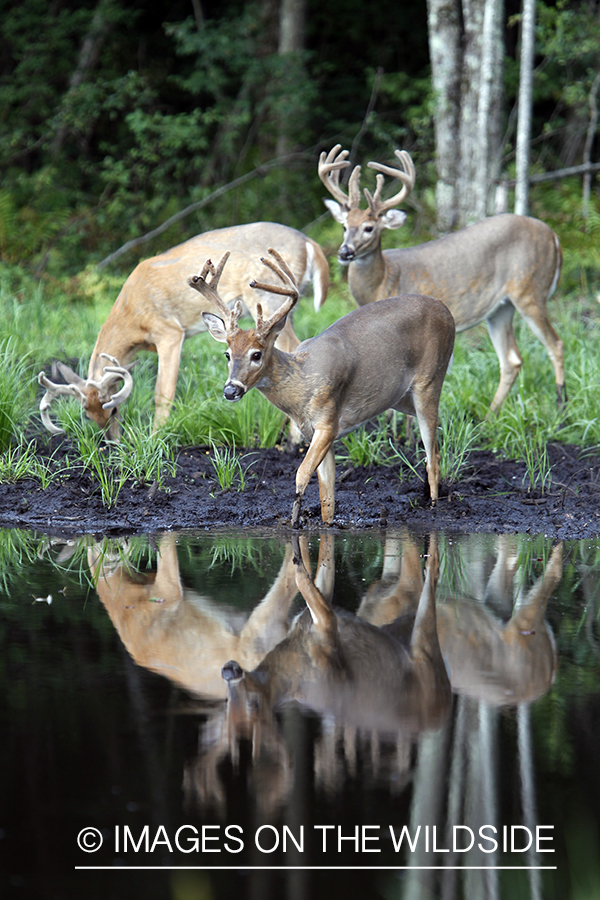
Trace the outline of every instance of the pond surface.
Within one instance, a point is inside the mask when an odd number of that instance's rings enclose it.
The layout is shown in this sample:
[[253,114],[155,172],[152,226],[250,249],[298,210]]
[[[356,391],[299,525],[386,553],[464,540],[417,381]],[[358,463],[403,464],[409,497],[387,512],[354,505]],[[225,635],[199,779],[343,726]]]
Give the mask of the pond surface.
[[349,896],[394,900],[529,898],[600,899],[600,541],[558,543],[517,535],[326,534],[287,542],[285,536],[212,533],[69,541],[13,530],[0,532],[0,730],[0,896],[36,898],[175,898],[333,898]]

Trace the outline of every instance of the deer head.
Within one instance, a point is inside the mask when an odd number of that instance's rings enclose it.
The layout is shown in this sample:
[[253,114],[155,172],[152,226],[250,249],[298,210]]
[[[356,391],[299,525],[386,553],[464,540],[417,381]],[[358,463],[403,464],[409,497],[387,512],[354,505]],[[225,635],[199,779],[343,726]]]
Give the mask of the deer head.
[[[334,199],[324,201],[333,216],[344,228],[344,241],[337,254],[341,264],[348,264],[353,260],[369,254],[379,246],[383,228],[396,229],[403,225],[407,215],[395,208],[413,191],[416,177],[415,167],[409,154],[405,151],[395,150],[401,169],[370,161],[367,166],[377,171],[376,188],[374,195],[365,187],[364,192],[367,202],[367,209],[360,210],[360,166],[355,166],[348,182],[348,194],[344,193],[339,184],[340,171],[350,165],[347,159],[348,151],[342,149],[338,143],[328,154],[322,152],[317,171],[321,180]],[[381,198],[385,174],[402,182],[402,188],[392,197],[384,201]]]
[[[43,371],[38,374],[38,383],[47,390],[39,404],[41,417],[44,425],[52,434],[61,434],[65,431],[51,421],[49,414],[49,409],[53,401],[62,396],[75,397],[80,401],[87,416],[102,428],[108,428],[108,436],[112,437],[113,418],[118,408],[129,396],[133,387],[133,380],[128,367],[121,366],[116,358],[104,353],[100,355],[110,363],[103,368],[103,375],[100,380],[84,379],[66,365],[60,362],[55,365],[67,383],[57,383],[50,380]],[[124,383],[120,390],[115,390],[115,386],[120,380]]]
[[253,288],[280,294],[288,298],[268,319],[264,318],[261,303],[256,303],[256,323],[254,328],[244,331],[239,328],[238,323],[242,310],[241,302],[237,302],[231,311],[218,294],[218,282],[229,255],[225,253],[215,270],[211,260],[207,261],[200,273],[189,277],[187,283],[206,297],[220,312],[221,316],[206,312],[202,314],[212,338],[229,345],[225,355],[229,365],[229,376],[223,390],[224,398],[234,402],[240,399],[249,389],[257,385],[268,369],[275,341],[283,328],[288,314],[298,300],[299,292],[292,272],[277,251],[268,249],[277,262],[261,257],[262,262],[276,274],[283,284],[277,285],[254,281],[250,283]]

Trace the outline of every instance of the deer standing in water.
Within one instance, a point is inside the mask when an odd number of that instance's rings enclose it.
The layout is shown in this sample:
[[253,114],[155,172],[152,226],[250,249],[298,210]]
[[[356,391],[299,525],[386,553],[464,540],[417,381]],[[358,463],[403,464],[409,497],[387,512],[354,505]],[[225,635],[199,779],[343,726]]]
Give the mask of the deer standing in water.
[[[325,202],[333,216],[344,228],[344,239],[338,251],[339,263],[348,266],[348,284],[356,303],[361,306],[404,292],[411,292],[438,297],[453,313],[457,334],[485,321],[500,364],[500,381],[489,411],[498,411],[523,365],[514,335],[513,318],[516,308],[546,350],[554,369],[559,404],[566,400],[563,344],[549,320],[546,304],[556,288],[561,269],[562,253],[557,235],[545,223],[533,218],[510,214],[497,215],[437,240],[409,248],[382,250],[381,241],[384,229],[398,229],[407,216],[396,208],[412,191],[415,181],[415,167],[407,151],[395,151],[400,168],[369,161],[368,166],[378,172],[376,189],[373,195],[366,189],[367,209],[360,209],[360,165],[353,169],[346,194],[339,184],[340,172],[349,165],[348,152],[338,144],[328,153],[321,154],[318,170],[319,177],[334,199]],[[403,185],[398,193],[384,201],[381,197],[385,174],[396,179]]]
[[[167,419],[174,399],[183,341],[206,329],[201,313],[211,309],[210,305],[187,285],[186,277],[192,268],[212,254],[220,254],[230,247],[230,263],[221,285],[222,299],[229,304],[241,300],[254,316],[258,301],[269,311],[274,302],[271,294],[258,294],[249,288],[257,257],[274,244],[282,248],[302,292],[312,282],[315,310],[319,309],[327,294],[329,272],[327,260],[319,245],[295,229],[275,223],[261,222],[214,230],[197,236],[157,256],[140,262],[128,278],[98,335],[90,360],[87,378],[83,378],[60,361],[56,367],[65,382],[52,381],[41,371],[38,381],[46,390],[39,407],[44,426],[53,434],[62,433],[62,429],[53,423],[49,415],[49,407],[57,397],[70,396],[79,399],[88,417],[107,430],[108,437],[115,440],[119,434],[118,409],[131,393],[133,382],[129,369],[131,361],[140,350],[150,350],[158,353],[158,374],[156,380],[154,430],[158,429]],[[299,344],[289,319],[277,342],[285,350],[292,350]]]
[[427,473],[432,505],[438,500],[439,454],[437,442],[438,408],[443,383],[454,347],[454,322],[446,306],[438,300],[417,295],[403,295],[358,309],[344,316],[319,335],[300,344],[291,354],[282,352],[274,344],[299,296],[294,276],[278,252],[270,250],[278,265],[266,258],[262,260],[278,277],[282,285],[252,282],[252,287],[287,297],[270,318],[263,318],[262,305],[256,304],[256,328],[242,332],[237,323],[242,311],[239,302],[231,312],[216,290],[228,256],[222,258],[216,270],[209,260],[200,273],[187,279],[221,314],[203,314],[212,337],[228,345],[229,376],[223,390],[225,399],[238,402],[248,390],[256,386],[268,400],[289,416],[310,444],[296,475],[296,493],[292,514],[292,527],[298,527],[303,495],[315,469],[318,475],[323,523],[331,524],[335,510],[335,460],[332,446],[334,440],[390,408],[416,416],[427,456]]

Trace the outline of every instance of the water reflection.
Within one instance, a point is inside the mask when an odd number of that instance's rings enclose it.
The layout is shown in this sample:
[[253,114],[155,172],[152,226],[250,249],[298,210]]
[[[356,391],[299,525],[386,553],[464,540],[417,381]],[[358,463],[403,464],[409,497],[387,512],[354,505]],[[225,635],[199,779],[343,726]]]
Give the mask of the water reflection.
[[221,667],[233,656],[238,657],[244,666],[252,668],[286,636],[291,602],[297,592],[291,546],[287,545],[279,573],[268,593],[250,612],[243,613],[233,607],[218,603],[212,598],[184,585],[180,576],[176,533],[169,533],[159,539],[156,571],[139,571],[129,555],[127,541],[95,543],[88,551],[88,564],[98,594],[127,650],[137,664],[163,675],[192,693],[216,699],[225,698],[225,685],[221,676]]
[[[23,538],[20,574],[1,571],[6,696],[12,712],[2,712],[12,735],[25,708],[36,709],[39,727],[31,714],[0,760],[17,783],[45,785],[31,794],[37,809],[66,809],[78,810],[69,834],[64,814],[45,842],[49,848],[58,833],[70,847],[80,825],[141,829],[149,822],[165,824],[171,837],[179,826],[237,822],[248,836],[264,823],[307,838],[302,852],[263,854],[248,840],[240,857],[185,856],[175,848],[158,861],[163,864],[271,866],[387,866],[398,871],[363,876],[362,894],[403,900],[553,896],[570,897],[569,884],[583,870],[591,877],[598,852],[596,797],[600,796],[596,766],[600,672],[597,654],[598,545],[562,546],[516,536],[368,535],[359,539],[327,533],[290,539],[164,535],[155,539],[57,541]],[[247,895],[309,897],[309,875],[262,890],[251,876]],[[526,834],[555,825],[554,858],[525,849]],[[350,843],[355,827],[377,827],[377,857]],[[556,864],[560,869],[545,882],[538,868],[500,873],[494,866]],[[342,828],[345,842],[338,850],[334,830],[325,852],[315,827]],[[565,863],[574,834],[585,860],[573,874]],[[144,862],[120,856],[107,841],[102,863]],[[479,837],[483,826],[496,828],[497,846]],[[35,776],[31,749],[48,748]],[[143,741],[136,742],[132,726],[143,721]],[[515,852],[510,851],[511,827],[519,827]],[[61,780],[57,767],[64,764],[70,778]],[[69,783],[74,771],[85,790]],[[540,793],[545,782],[561,789]],[[84,604],[86,577],[93,586]],[[35,602],[53,593],[53,604]],[[9,796],[10,776],[0,796]]]

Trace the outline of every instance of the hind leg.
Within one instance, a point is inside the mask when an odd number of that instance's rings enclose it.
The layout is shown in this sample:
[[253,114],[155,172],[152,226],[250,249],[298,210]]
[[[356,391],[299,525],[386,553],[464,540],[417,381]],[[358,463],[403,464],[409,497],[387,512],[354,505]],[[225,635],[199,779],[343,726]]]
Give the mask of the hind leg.
[[437,385],[431,385],[425,388],[413,390],[413,403],[421,437],[424,447],[427,461],[426,465],[431,503],[435,506],[438,499],[439,477],[440,469],[439,465],[440,456],[437,438],[438,414],[440,391]]
[[522,366],[522,359],[516,343],[513,327],[513,319],[515,308],[510,301],[504,301],[487,320],[488,331],[500,364],[500,380],[497,390],[490,406],[490,412],[495,412],[501,407],[517,377]]

